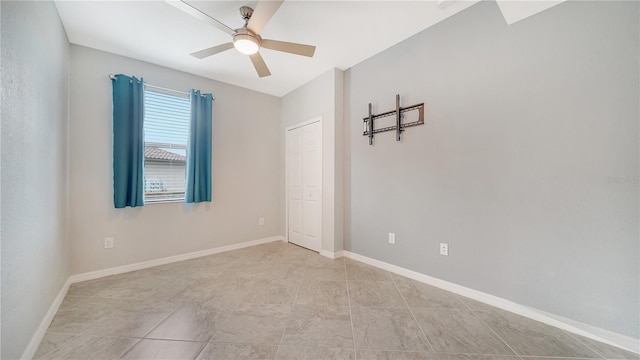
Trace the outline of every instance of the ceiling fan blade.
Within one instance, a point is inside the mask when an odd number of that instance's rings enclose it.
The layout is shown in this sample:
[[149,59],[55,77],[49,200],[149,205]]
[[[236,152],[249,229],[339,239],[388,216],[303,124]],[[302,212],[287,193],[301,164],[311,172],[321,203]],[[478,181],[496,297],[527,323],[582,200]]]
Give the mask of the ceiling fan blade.
[[246,27],[258,35],[261,31],[282,4],[283,0],[263,0],[259,1]]
[[263,77],[270,76],[271,74],[267,66],[259,52],[254,53],[256,54],[249,55],[250,58],[259,76],[259,77]]
[[278,51],[290,53],[309,57],[313,57],[316,47],[314,46],[296,43],[265,39],[263,39],[261,45],[262,47]]
[[229,42],[231,43],[227,43],[219,45],[209,48],[196,52],[189,54],[197,58],[202,59],[230,49],[234,47],[233,43]]
[[231,28],[226,25],[203,12],[182,0],[165,0],[165,2],[190,15],[194,17],[231,35],[235,35],[235,30]]

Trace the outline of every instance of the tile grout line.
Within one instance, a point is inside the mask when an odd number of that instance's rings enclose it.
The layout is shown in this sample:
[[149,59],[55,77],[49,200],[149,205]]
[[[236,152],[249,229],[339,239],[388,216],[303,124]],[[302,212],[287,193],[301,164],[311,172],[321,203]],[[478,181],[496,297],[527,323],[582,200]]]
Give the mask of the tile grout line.
[[301,277],[293,302],[291,305],[291,313],[285,323],[281,338],[279,343],[277,347],[276,353],[273,359],[277,359],[283,341],[286,334],[286,330],[293,315],[295,307],[296,302],[302,287],[302,283],[307,270],[310,257],[307,254],[307,259],[304,265],[304,270]]
[[[182,303],[165,318],[157,324],[144,334],[143,339],[151,339],[146,337],[157,328],[165,321],[179,310],[185,307],[192,306],[190,303],[186,304]],[[231,266],[234,262],[240,259],[241,257],[238,258],[225,267],[224,270]],[[177,297],[178,294],[166,300],[162,300],[169,302],[176,297]],[[217,280],[220,274],[210,279]],[[195,279],[189,277],[183,277],[178,276],[179,278]],[[162,285],[158,285],[154,290],[158,290]],[[164,340],[178,340],[176,339],[161,339]],[[210,338],[205,342],[209,342]],[[201,278],[194,278],[197,280]],[[173,282],[177,281],[176,278]]]
[[[257,280],[256,283],[252,286],[244,293],[242,295],[240,298],[241,300],[236,303],[232,308],[228,309],[222,309],[225,310],[229,310],[229,313],[231,313],[239,308],[242,303],[242,299],[243,299],[257,286],[259,282]],[[228,268],[231,268],[233,264],[239,261],[244,256],[240,256],[229,265]],[[275,262],[275,256],[269,261],[270,269],[272,265],[273,267],[273,263]],[[229,314],[224,318],[223,322],[226,321],[227,316],[229,316]],[[244,304],[248,305],[252,305],[253,304],[247,303]]]
[[350,298],[349,285],[349,281],[347,273],[347,265],[345,260],[342,261],[344,262],[345,280],[346,285],[349,313],[350,321],[352,333],[352,337],[354,352],[354,360],[357,360],[357,352],[355,340],[355,334],[353,322],[352,309]]
[[394,277],[395,276],[389,275],[395,287],[397,292],[399,293],[403,300],[405,304],[407,309],[408,309],[420,331],[430,348],[431,352],[435,353],[435,350],[433,346],[424,332],[421,326],[410,307],[409,306],[404,296],[400,290]]
[[155,325],[141,337],[144,339],[146,339],[148,335],[166,320],[174,314],[181,308],[179,307],[178,307],[172,311],[165,317]]
[[467,303],[463,301],[461,296],[457,294],[453,293],[452,294],[465,306],[465,310],[467,310],[471,312],[472,316],[482,322],[483,325],[487,328],[514,353],[516,357],[517,357],[522,360],[522,357],[513,349],[508,345],[504,339],[503,339],[490,327],[480,318],[475,314],[474,309],[471,308]]
[[[222,317],[224,318],[220,321],[223,325],[229,317],[233,312],[239,308],[242,303],[241,299],[242,300],[259,284],[258,280],[254,285],[244,293],[242,295],[236,305],[228,309],[222,309],[229,312]],[[239,257],[230,264],[229,264],[228,268],[231,268],[234,263],[238,262],[242,259],[244,255]],[[276,256],[272,256],[274,257],[269,261],[270,269],[275,261]],[[215,332],[209,340],[210,342],[215,334]],[[246,305],[252,305],[252,304],[246,302]],[[258,305],[260,304],[253,304]]]
[[[137,341],[122,354],[123,357],[128,353],[137,345],[143,340],[147,338],[145,337],[150,333],[180,309],[180,306],[178,306],[172,311],[164,318],[155,325],[148,331]],[[152,291],[152,293],[159,289],[163,284],[156,286]],[[163,300],[166,301],[170,301],[171,299],[167,300]],[[177,279],[173,280],[177,282]]]
[[[517,355],[520,359],[525,360],[530,357],[535,357],[535,355],[522,355],[518,354],[515,350],[511,348],[511,346],[490,327],[486,322],[476,315],[476,311],[487,311],[485,310],[471,308],[466,302],[462,301],[462,296],[457,294],[453,294],[466,306],[466,308],[470,310],[474,317],[478,318],[484,325],[488,328],[502,341]],[[582,345],[583,345],[587,348],[592,351],[603,359],[607,359],[604,355],[597,351],[593,349],[579,339],[570,332],[565,331],[563,332],[571,336]],[[568,359],[579,359],[577,358],[565,358]]]
[[[143,340],[179,341],[192,342],[197,342],[189,340],[167,339],[158,339],[148,338],[147,336],[154,330],[170,317],[183,307],[192,305],[190,302],[187,304],[182,303],[164,319],[154,326],[138,341],[133,344],[123,355],[123,356],[129,352],[139,343]],[[240,256],[233,261],[226,265],[222,267],[224,271],[222,271],[212,278],[194,278],[187,276],[177,276],[178,278],[195,279],[193,280],[206,279],[210,279],[215,280],[219,279],[221,273],[225,271],[229,268],[235,263],[239,261],[244,256]],[[197,358],[207,345],[214,335],[212,334],[198,353],[196,357]],[[230,314],[225,314],[221,320],[223,323]],[[239,306],[240,302],[234,307],[228,311],[231,312]],[[176,295],[165,301],[170,301],[178,295]],[[158,285],[154,290],[158,289],[163,285]],[[218,310],[214,310],[217,312]]]
[[159,339],[139,338],[129,338],[132,339],[138,339],[138,341],[137,341],[122,354],[122,358],[123,357],[127,354],[137,345],[144,340],[165,341],[177,342],[198,343],[202,345],[202,346],[194,358],[195,359],[197,358],[204,349],[207,346],[208,342],[198,341],[181,340],[169,339]]
[[200,350],[198,352],[193,359],[197,359],[207,346],[209,346],[209,342],[205,342],[207,343],[204,343]]
[[[242,299],[243,299],[256,288],[259,284],[259,283],[257,280],[256,282],[247,292],[243,294]],[[275,260],[275,256],[274,258],[270,260],[270,266],[272,267]],[[241,301],[238,301],[238,303],[234,308],[233,310],[237,309],[239,306]],[[249,302],[246,302],[247,305],[253,305]],[[236,260],[236,261],[240,259],[241,257],[237,259]],[[260,304],[256,304],[254,305],[258,305]]]
[[463,301],[460,295],[453,293],[452,294],[464,305],[465,309],[473,311],[473,310],[467,303]]
[[[150,274],[136,275],[132,276],[131,273],[136,273],[138,270],[109,276],[105,279],[95,279],[99,283],[107,280],[107,286],[95,291],[92,291],[86,296],[70,294],[65,294],[65,298],[68,296],[82,298],[78,302],[69,306],[68,310],[72,311],[88,301],[95,299],[108,299],[121,300],[124,302],[123,306],[127,306],[141,301],[152,300],[149,294],[154,294],[160,289],[167,283],[161,283],[149,289],[147,293],[142,296],[130,297],[103,297],[99,296],[101,292],[110,289],[118,288],[118,284],[120,280],[143,279],[146,277],[160,277],[173,278],[168,282],[172,283],[182,278],[192,278],[188,276],[176,275],[160,275]],[[117,336],[69,332],[49,331],[49,328],[45,332],[71,335],[74,338],[81,336],[86,336],[95,338],[116,339],[128,339],[133,340],[133,344],[124,351],[120,356],[124,356],[143,340],[155,340],[185,342],[192,342],[202,343],[203,345],[198,354],[204,349],[209,341],[198,341],[174,339],[163,339],[147,338],[148,334],[150,333],[180,309],[188,304],[181,303],[172,310],[155,325],[142,336]],[[243,257],[241,256],[222,267],[223,271]],[[50,351],[41,356],[46,356],[56,351],[56,347]],[[107,279],[113,277],[114,283]],[[213,278],[219,278],[220,272]],[[112,312],[118,309],[112,309],[108,312]],[[161,301],[169,302],[171,299]],[[58,310],[57,315],[60,311]]]
[[[85,297],[81,300],[74,304],[73,304],[67,309],[64,311],[71,309],[72,309],[77,306],[77,305],[82,303],[86,301],[91,298],[93,297],[91,296],[87,297]],[[61,311],[59,307],[56,313],[56,314],[56,315]],[[62,302],[60,308],[64,302],[64,298]],[[68,295],[65,295],[65,299],[66,299]],[[72,296],[73,298],[73,295]]]
[[[154,326],[147,332],[142,336],[142,338],[146,338],[147,334],[148,335],[166,320],[179,310],[184,306],[184,304],[180,304],[180,305],[176,307],[177,308],[170,312],[168,316],[163,319]],[[152,290],[152,293],[154,293],[162,286],[166,284],[161,284],[157,286]],[[172,300],[175,296],[170,299],[166,300],[160,300],[162,301],[166,301],[168,302]],[[178,280],[176,279],[170,282],[172,283],[176,281]]]
[[[142,340],[145,338],[143,337],[113,337],[101,335],[83,334],[79,334],[69,333],[69,334],[81,336],[94,336],[100,338],[113,338],[134,339],[138,339],[121,355],[123,356],[127,353]],[[78,305],[90,299],[101,299],[98,295],[100,291],[99,291],[88,296],[84,299],[75,304],[70,307],[72,309]],[[116,298],[111,298],[114,299],[130,300],[125,305],[129,305],[133,303],[138,300],[144,300],[144,298]],[[146,335],[174,313],[178,309],[174,309],[166,318],[163,319],[150,330],[144,335]],[[159,284],[150,291],[152,292],[158,289],[163,284]],[[103,291],[112,288],[112,286],[108,286],[100,290]],[[57,349],[54,349],[44,355],[45,356],[52,353]],[[49,332],[48,328],[46,332]],[[114,310],[109,311],[113,312]]]
[[523,359],[521,355],[517,352],[492,328],[486,323],[483,319],[476,315],[476,311],[483,311],[481,310],[475,310],[471,309],[467,304],[467,307],[469,307],[469,311],[471,312],[472,316],[479,320],[484,326],[488,329],[501,341],[515,354],[518,358]]
[[140,338],[132,344],[127,350],[122,353],[121,357],[124,358],[124,356],[130,352],[133,348],[143,340],[144,339]]
[[475,310],[470,307],[467,303],[463,301],[461,296],[457,294],[454,294],[463,305],[471,312],[473,316],[482,322],[484,326],[488,328],[491,332],[497,336],[499,340],[503,342],[519,359],[524,360],[512,347],[490,327],[480,318],[475,314]]
[[[222,324],[231,316],[232,312],[238,309],[243,301],[238,301],[236,305],[228,309],[221,309],[226,313],[220,322]],[[232,267],[236,263],[240,261],[246,254],[239,257],[226,266],[225,271]],[[242,294],[241,299],[243,299],[258,285],[257,281],[252,287]],[[270,259],[269,265],[273,266],[276,256]],[[215,331],[207,342],[209,344],[213,338]],[[201,349],[201,350],[198,356],[200,355],[206,346]],[[248,305],[253,305],[248,303],[245,303]],[[216,279],[221,275],[219,274]],[[255,306],[259,304],[254,304]]]
[[576,336],[573,335],[575,334],[572,334],[566,331],[564,331],[566,335],[567,334],[573,338],[581,344],[585,346],[587,348],[592,351],[603,359],[606,359],[606,357],[598,351],[592,348],[588,345],[582,341]]
[[[194,343],[198,343],[201,345],[197,353],[194,358],[202,355],[204,351],[211,342],[213,335],[206,341],[171,339],[167,339],[148,337],[155,329],[181,309],[195,304],[191,302],[175,304],[176,308],[172,310],[168,307],[169,313],[141,337],[137,336],[100,335],[86,334],[74,329],[70,332],[58,331],[46,331],[53,334],[67,334],[72,339],[83,337],[88,337],[110,339],[126,339],[132,341],[132,345],[125,348],[118,356],[124,356],[132,352],[135,347],[139,345],[142,340]],[[124,302],[118,307],[133,305],[137,303],[153,300],[153,294],[155,294],[163,287],[165,283],[155,286],[147,293],[140,297],[130,297],[132,298],[98,296],[99,293],[107,289],[117,289],[126,287],[118,287],[117,282],[108,282],[106,287],[96,292],[89,292],[92,294],[88,296],[66,295],[77,298],[83,298],[71,305],[66,309],[72,311],[82,307],[82,303],[93,302],[99,303],[101,299],[111,299]],[[292,268],[302,267],[303,269],[300,280],[291,305],[291,313],[286,319],[284,323],[284,329],[280,341],[278,345],[268,345],[275,348],[274,358],[277,358],[280,353],[287,330],[294,315],[294,310],[301,291],[305,276],[314,266],[312,262],[313,257],[306,253],[307,259],[303,262],[298,262],[293,264]],[[166,283],[172,284],[180,279],[223,279],[220,275],[229,269],[234,265],[242,264],[242,260],[247,259],[251,260],[253,255],[257,255],[253,252],[248,252],[219,267],[214,263],[215,268],[223,270],[213,274],[204,269],[194,269],[194,275],[210,274],[216,276],[210,277],[195,277],[166,275],[167,278],[172,277]],[[480,321],[484,327],[490,331],[494,336],[505,344],[513,353],[513,359],[528,360],[536,356],[530,355],[520,355],[489,325],[490,321],[484,321],[479,315],[487,311],[480,309],[474,309],[464,301],[460,295],[454,294],[458,301],[463,303],[459,308],[454,311],[469,311],[473,317]],[[344,270],[344,276],[348,298],[348,305],[353,342],[354,360],[358,356],[356,347],[354,321],[352,312],[353,308],[389,308],[384,306],[362,306],[352,305],[350,298],[349,277],[347,269],[348,262],[342,258],[342,266],[339,267]],[[238,301],[227,308],[216,310],[218,312],[224,313],[220,322],[225,322],[229,319],[229,315],[243,305],[262,305],[260,304],[251,304],[250,300],[243,301],[258,285],[261,280],[249,277],[245,279],[238,279],[241,281],[258,281],[244,291]],[[435,352],[433,347],[417,320],[412,310],[420,307],[410,308],[403,293],[399,290],[400,277],[396,279],[394,274],[386,272],[404,302],[406,307],[394,307],[397,308],[407,308],[412,316],[433,354],[455,354],[453,353],[439,353]],[[274,252],[270,247],[267,255],[273,256],[262,264],[268,265],[268,271],[272,270],[276,264],[280,264],[279,257],[288,254],[284,249],[277,248]],[[568,332],[564,331],[580,345],[592,352],[592,356],[597,356],[604,360],[605,356],[582,341],[575,335]],[[57,347],[40,356],[45,357],[55,352],[57,348],[58,342],[49,342]],[[415,350],[391,350],[395,353],[409,353],[416,352]],[[554,359],[576,360],[579,358],[569,357],[555,357]],[[170,303],[175,296],[171,296],[169,299],[157,300]],[[155,277],[164,275],[145,275],[143,277]],[[179,269],[175,269],[176,272],[184,272]],[[469,353],[465,355],[477,355],[479,354]],[[144,293],[147,290],[141,289],[139,290]],[[293,344],[291,346],[303,346]],[[312,346],[321,348],[323,346]],[[229,344],[236,344],[233,341]],[[366,281],[364,280],[354,280],[357,281]],[[497,354],[493,356],[501,356]]]

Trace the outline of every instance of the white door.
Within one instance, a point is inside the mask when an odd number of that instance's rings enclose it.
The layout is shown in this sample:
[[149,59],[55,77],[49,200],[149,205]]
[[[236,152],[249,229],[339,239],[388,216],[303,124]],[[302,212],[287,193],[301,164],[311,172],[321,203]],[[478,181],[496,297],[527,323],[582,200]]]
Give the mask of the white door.
[[287,155],[288,233],[289,241],[298,245],[317,251],[321,250],[321,234],[322,214],[321,209],[322,187],[322,129],[320,120],[309,124],[287,130]]

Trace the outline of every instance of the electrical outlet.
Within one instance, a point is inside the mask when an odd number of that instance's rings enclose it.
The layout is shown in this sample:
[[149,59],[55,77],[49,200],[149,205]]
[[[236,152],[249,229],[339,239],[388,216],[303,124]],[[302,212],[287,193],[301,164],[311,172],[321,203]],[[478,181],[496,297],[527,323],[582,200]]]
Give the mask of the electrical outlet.
[[108,238],[105,238],[104,241],[104,247],[105,249],[109,249],[114,247],[114,238],[110,238],[112,237]]
[[395,233],[389,233],[389,237],[388,240],[390,244],[395,244]]
[[449,7],[453,4],[454,0],[441,0],[437,2],[437,8],[443,10],[441,9],[445,9]]
[[265,221],[264,223],[264,219],[265,218],[261,217],[260,216],[258,224],[262,226],[263,224],[264,226]]
[[448,256],[448,244],[446,243],[440,243],[440,255]]

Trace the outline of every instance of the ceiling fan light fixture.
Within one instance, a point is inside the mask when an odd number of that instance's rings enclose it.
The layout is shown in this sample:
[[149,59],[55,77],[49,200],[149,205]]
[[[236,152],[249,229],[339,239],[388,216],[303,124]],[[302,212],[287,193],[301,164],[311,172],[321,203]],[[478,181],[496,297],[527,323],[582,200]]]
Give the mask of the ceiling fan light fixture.
[[255,54],[259,50],[260,46],[260,42],[258,38],[249,34],[236,34],[233,39],[233,43],[235,48],[240,52],[244,54],[249,55]]
[[281,52],[309,57],[313,57],[316,48],[315,46],[269,39],[262,40],[260,33],[285,0],[258,0],[255,13],[251,7],[247,6],[240,7],[240,13],[245,23],[241,28],[233,29],[183,0],[164,0],[168,3],[189,15],[232,36],[232,41],[195,52],[190,54],[199,59],[203,59],[230,49],[234,48],[243,54],[248,55],[259,77],[264,77],[272,75],[259,51],[261,47]]

